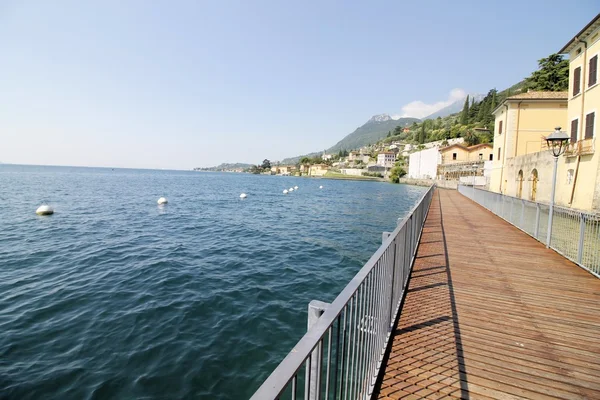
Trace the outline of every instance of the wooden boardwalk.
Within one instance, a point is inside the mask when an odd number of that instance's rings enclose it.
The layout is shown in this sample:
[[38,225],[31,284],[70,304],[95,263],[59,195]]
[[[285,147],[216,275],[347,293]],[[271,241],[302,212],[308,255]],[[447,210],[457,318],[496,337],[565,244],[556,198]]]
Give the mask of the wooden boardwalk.
[[392,339],[392,346],[381,381],[375,391],[375,398],[386,399],[409,398],[486,398],[497,399],[536,398],[600,399],[600,281],[577,266],[524,233],[455,191],[438,190],[434,196],[424,230],[403,310]]

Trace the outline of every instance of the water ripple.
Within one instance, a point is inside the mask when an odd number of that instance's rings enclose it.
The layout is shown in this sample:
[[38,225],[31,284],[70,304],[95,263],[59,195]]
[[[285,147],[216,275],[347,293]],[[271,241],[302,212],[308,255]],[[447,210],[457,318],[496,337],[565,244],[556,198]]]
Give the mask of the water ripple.
[[[379,245],[382,231],[391,230],[422,193],[420,188],[369,182],[322,181],[299,178],[181,172],[9,166],[0,165],[0,329],[0,399],[211,398],[240,399],[249,397],[305,331],[307,303],[314,299],[331,302]],[[33,212],[44,198],[55,207],[55,215],[43,219]],[[157,207],[156,198],[165,195],[170,201],[167,207]],[[280,191],[296,184],[300,189],[285,197]],[[242,191],[250,195],[245,201],[237,198]]]

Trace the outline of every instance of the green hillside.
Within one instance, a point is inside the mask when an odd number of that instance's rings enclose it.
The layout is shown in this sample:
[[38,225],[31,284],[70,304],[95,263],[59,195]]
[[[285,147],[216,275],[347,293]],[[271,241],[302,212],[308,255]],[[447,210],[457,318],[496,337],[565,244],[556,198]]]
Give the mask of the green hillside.
[[408,126],[415,122],[421,121],[416,118],[401,118],[397,120],[392,119],[388,114],[381,114],[373,117],[366,123],[351,133],[346,136],[336,144],[326,151],[330,153],[335,153],[341,150],[348,150],[357,149],[363,146],[375,143],[385,137],[389,132],[394,130],[397,126],[404,127]]

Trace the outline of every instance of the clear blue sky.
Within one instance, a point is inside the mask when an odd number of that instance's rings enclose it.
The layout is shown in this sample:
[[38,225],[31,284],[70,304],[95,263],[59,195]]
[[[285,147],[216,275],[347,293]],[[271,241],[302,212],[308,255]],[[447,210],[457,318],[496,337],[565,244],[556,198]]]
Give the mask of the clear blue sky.
[[454,88],[470,93],[484,93],[492,87],[502,89],[519,81],[537,67],[536,60],[558,50],[599,12],[597,0],[572,2],[541,0],[491,2],[475,1],[235,1],[48,1],[0,0],[0,161],[6,163],[185,169],[227,162],[259,162],[266,158],[276,160],[329,147],[377,113],[400,115],[436,108],[429,105],[446,101]]

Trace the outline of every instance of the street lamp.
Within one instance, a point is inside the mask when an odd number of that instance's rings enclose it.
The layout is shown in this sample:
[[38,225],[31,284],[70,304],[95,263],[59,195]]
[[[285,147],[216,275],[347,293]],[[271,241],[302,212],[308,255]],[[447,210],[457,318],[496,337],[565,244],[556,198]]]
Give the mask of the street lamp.
[[551,244],[552,225],[553,217],[553,211],[555,194],[557,174],[558,157],[564,153],[568,145],[569,137],[567,133],[560,130],[562,127],[556,127],[554,132],[545,138],[548,146],[551,150],[554,157],[554,162],[552,186],[551,196],[549,210],[549,217],[547,233],[547,249]]

